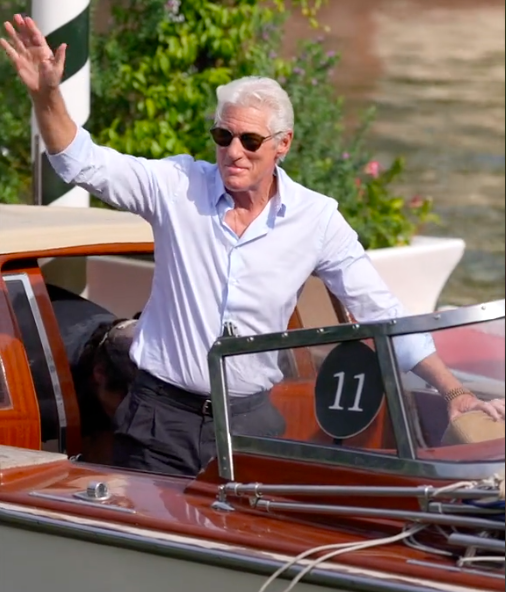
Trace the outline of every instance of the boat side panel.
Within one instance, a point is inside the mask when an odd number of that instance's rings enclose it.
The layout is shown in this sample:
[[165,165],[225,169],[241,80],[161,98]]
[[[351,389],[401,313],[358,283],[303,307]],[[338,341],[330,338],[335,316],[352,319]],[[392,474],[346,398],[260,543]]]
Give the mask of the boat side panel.
[[[139,560],[149,570],[128,578],[140,589],[149,590],[151,582],[157,583],[161,565],[153,562],[154,557],[162,556],[164,564],[172,569],[170,575],[171,591],[198,590],[202,589],[199,571],[203,570],[208,587],[226,591],[256,592],[267,576],[291,559],[291,555],[262,549],[255,552],[243,546],[212,541],[203,536],[198,538],[151,532],[135,528],[123,529],[110,525],[106,528],[96,521],[68,520],[65,516],[51,515],[45,516],[38,512],[32,516],[19,513],[15,507],[7,508],[0,505],[0,542],[3,528],[8,533],[9,543],[16,542],[20,534],[15,530],[27,531],[27,537],[22,541],[22,550],[29,549],[37,538],[51,552],[49,557],[43,556],[48,569],[40,574],[40,581],[53,585],[51,589],[61,590],[52,573],[62,574],[57,565],[68,567],[76,560],[63,561],[69,551],[91,568],[84,572],[81,562],[71,573],[83,575],[78,579],[97,587],[97,574],[93,567],[102,564],[105,558],[107,565],[113,564],[109,570],[114,577],[126,575],[123,569],[116,570],[117,557],[140,569]],[[470,592],[479,589],[484,591],[501,590],[501,579],[488,578],[477,586],[476,578],[471,574],[465,583],[439,581],[413,575],[394,576],[386,564],[381,570],[371,570],[363,562],[354,568],[340,563],[325,563],[316,568],[297,588],[301,592],[315,592],[319,590],[332,590],[342,592],[424,592]],[[106,576],[101,582],[111,585],[114,589],[131,590],[128,584],[116,588],[123,581],[109,580]],[[284,576],[291,580],[307,563],[288,569]],[[184,562],[186,568],[197,568],[194,574],[179,573],[180,561]],[[247,580],[235,581],[238,572],[248,576]],[[38,551],[28,554],[40,558]],[[100,554],[101,559],[95,556],[94,551]],[[40,560],[33,563],[39,568]],[[135,556],[130,551],[141,552]],[[50,549],[56,543],[58,548]],[[69,539],[63,544],[62,538]],[[163,577],[168,578],[164,570]],[[199,576],[196,582],[193,576]],[[80,592],[81,588],[72,588]],[[214,571],[220,569],[219,575]],[[216,583],[215,576],[220,578]]]
[[[219,590],[223,592],[257,592],[268,576],[204,564],[190,559],[186,560],[130,550],[114,546],[108,546],[13,528],[0,525],[0,547],[2,551],[0,559],[0,568],[2,575],[2,592],[17,592],[21,590],[47,590],[53,592],[87,592],[91,590],[131,592],[158,592],[165,589],[174,592],[201,592],[205,590]],[[345,592],[344,588],[326,587],[309,584],[299,584],[297,592],[323,592],[330,590]]]
[[8,298],[7,288],[0,275],[0,355],[2,359],[9,393],[12,405],[0,411],[0,444],[40,450],[41,440],[41,430],[38,403],[25,351],[18,331],[13,321],[12,311]]

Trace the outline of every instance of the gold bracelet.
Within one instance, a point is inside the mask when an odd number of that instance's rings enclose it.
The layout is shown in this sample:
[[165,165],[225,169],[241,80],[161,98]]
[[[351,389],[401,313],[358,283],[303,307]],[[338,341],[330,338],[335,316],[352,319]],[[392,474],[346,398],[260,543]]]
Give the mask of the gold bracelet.
[[474,396],[473,393],[466,388],[464,387],[458,387],[444,393],[443,392],[443,396],[446,402],[449,403],[463,395],[469,395]]

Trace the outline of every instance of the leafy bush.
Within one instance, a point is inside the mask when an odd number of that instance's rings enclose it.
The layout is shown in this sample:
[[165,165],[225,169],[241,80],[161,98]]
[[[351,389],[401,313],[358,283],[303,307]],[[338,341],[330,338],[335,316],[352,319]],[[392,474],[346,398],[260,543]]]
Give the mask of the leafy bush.
[[[330,74],[338,64],[339,56],[325,53],[320,40],[306,42],[292,61],[279,58],[285,14],[283,0],[268,3],[263,0],[232,0],[225,2],[206,0],[131,0],[123,6],[115,5],[107,33],[93,37],[92,115],[88,128],[99,142],[127,153],[154,159],[183,152],[207,160],[214,160],[214,149],[208,133],[214,112],[216,87],[238,77],[251,74],[270,76],[279,80],[292,97],[296,113],[296,132],[292,151],[283,166],[294,179],[315,190],[339,199],[341,211],[357,231],[365,248],[384,247],[408,243],[420,224],[431,218],[431,202],[423,199],[408,200],[396,195],[392,188],[403,167],[402,158],[383,172],[366,151],[366,134],[373,117],[373,111],[366,113],[360,126],[354,130],[345,130],[344,99],[335,96]],[[21,146],[29,133],[28,118],[15,110],[22,108],[19,103],[12,105],[13,115],[0,117],[0,132],[8,123],[6,144],[16,147],[17,158],[22,162]],[[314,21],[317,8],[324,0],[299,0],[305,14]],[[11,194],[15,191],[15,176],[10,180]],[[23,129],[16,129],[16,121],[26,122]]]
[[437,218],[432,212],[432,201],[419,196],[409,199],[396,195],[393,187],[404,171],[404,160],[400,156],[384,171],[368,151],[366,145],[367,133],[374,118],[374,109],[367,110],[358,128],[350,132],[345,129],[345,106],[343,98],[335,98],[335,89],[331,82],[332,71],[338,66],[340,57],[333,52],[326,53],[320,40],[304,43],[298,56],[292,62],[289,75],[280,79],[292,98],[297,118],[295,139],[292,150],[284,165],[291,177],[304,185],[338,200],[340,210],[358,234],[365,249],[373,249],[408,244],[415,233],[428,221],[436,222]]
[[[22,84],[18,79],[7,59],[0,59],[0,123],[0,203],[13,203],[29,201],[31,192],[31,127],[30,114],[31,108],[30,101]],[[14,13],[26,11],[26,1],[20,0],[0,0],[0,24],[10,19]]]
[[258,30],[273,19],[273,11],[260,5],[259,1],[243,0],[227,4],[198,0],[181,3],[177,0],[151,0],[147,2],[132,2],[127,9],[119,6],[113,9],[114,21],[109,33],[96,39],[94,55],[94,108],[91,128],[100,141],[125,152],[156,158],[176,153],[190,153],[198,159],[209,155],[209,121],[212,116],[212,104],[216,87],[240,76],[256,70],[257,58],[265,51],[256,44]]

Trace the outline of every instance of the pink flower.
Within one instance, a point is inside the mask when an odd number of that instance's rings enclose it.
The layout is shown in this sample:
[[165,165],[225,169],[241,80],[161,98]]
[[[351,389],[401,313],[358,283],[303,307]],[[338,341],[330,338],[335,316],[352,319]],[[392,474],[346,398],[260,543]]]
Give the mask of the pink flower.
[[365,173],[373,177],[373,178],[377,178],[380,176],[381,170],[381,166],[379,162],[377,161],[371,161],[366,165],[365,169]]
[[425,203],[425,201],[422,196],[418,195],[416,195],[410,200],[409,205],[409,207],[413,209],[418,209],[422,207]]

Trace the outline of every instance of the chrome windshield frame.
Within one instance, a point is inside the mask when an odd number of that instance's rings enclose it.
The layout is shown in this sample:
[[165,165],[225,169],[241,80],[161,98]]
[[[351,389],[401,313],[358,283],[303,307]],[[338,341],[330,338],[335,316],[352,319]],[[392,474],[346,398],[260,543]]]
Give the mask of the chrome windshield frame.
[[[309,462],[314,461],[327,464],[379,469],[384,472],[425,477],[457,479],[468,478],[470,464],[417,460],[414,433],[401,394],[401,377],[393,347],[393,338],[414,333],[425,333],[502,319],[505,317],[505,299],[493,302],[432,313],[378,322],[348,324],[312,329],[301,329],[255,336],[220,338],[211,348],[208,357],[219,470],[221,478],[234,481],[234,451]],[[286,349],[336,344],[340,342],[361,340],[374,339],[385,386],[385,390],[397,442],[398,456],[388,456],[369,451],[354,450],[307,443],[256,437],[232,435],[225,366],[227,357]],[[487,477],[505,463],[477,463],[473,468],[475,478]]]

